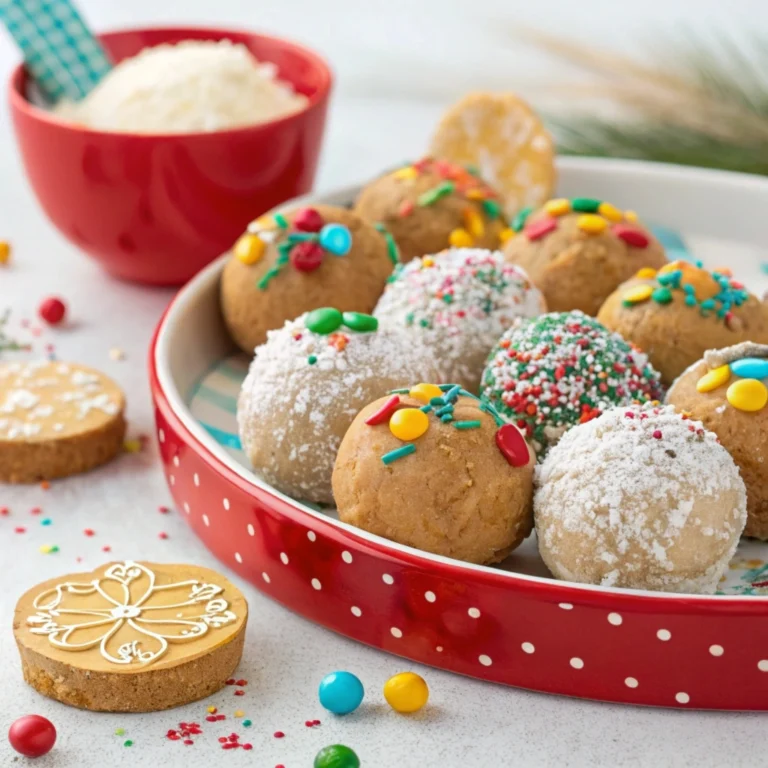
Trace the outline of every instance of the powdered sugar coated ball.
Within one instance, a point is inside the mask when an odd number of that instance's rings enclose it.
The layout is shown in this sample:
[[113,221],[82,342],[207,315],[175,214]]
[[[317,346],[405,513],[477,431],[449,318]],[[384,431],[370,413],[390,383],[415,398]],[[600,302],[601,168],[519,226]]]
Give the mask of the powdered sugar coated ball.
[[746,491],[733,458],[701,424],[677,413],[673,408],[648,405],[611,409],[599,418],[569,430],[536,470],[535,519],[541,557],[557,579],[615,587],[689,593],[713,593],[737,546],[746,521]]
[[505,262],[501,253],[479,249],[449,249],[438,254],[415,259],[395,270],[373,313],[384,326],[408,329],[413,338],[418,337],[430,348],[440,370],[442,381],[456,383],[473,392],[477,391],[483,366],[488,353],[498,338],[517,317],[535,317],[545,310],[544,299],[523,270]]
[[[237,416],[243,448],[261,477],[280,491],[302,500],[321,503],[332,503],[331,477],[336,454],[342,438],[358,412],[383,392],[409,385],[415,380],[432,381],[437,375],[429,355],[419,343],[400,330],[380,328],[368,331],[356,331],[342,324],[327,333],[310,331],[313,313],[306,313],[277,330],[270,331],[266,342],[258,347],[240,393]],[[367,325],[376,325],[372,316],[355,315],[368,320]],[[329,314],[336,310],[317,310]]]
[[610,407],[661,399],[663,393],[658,374],[649,363],[646,355],[591,317],[578,310],[562,313],[550,313],[529,321],[519,321],[504,334],[490,356],[483,375],[481,395],[505,417],[523,430],[541,457],[572,426],[594,419]]

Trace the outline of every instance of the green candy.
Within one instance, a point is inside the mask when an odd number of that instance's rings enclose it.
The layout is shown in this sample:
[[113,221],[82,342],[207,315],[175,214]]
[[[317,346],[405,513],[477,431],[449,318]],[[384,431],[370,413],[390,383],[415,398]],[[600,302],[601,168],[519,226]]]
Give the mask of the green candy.
[[602,201],[590,198],[573,198],[571,201],[571,206],[573,211],[588,213],[596,213]]
[[652,295],[652,299],[657,303],[662,304],[669,304],[673,299],[672,292],[668,288],[664,287],[660,287],[655,290]]
[[272,216],[276,224],[277,223],[278,227],[283,230],[288,229],[289,225],[287,219],[281,213],[277,213]]
[[378,327],[378,319],[370,315],[356,312],[344,312],[342,316],[342,321],[345,326],[352,330],[359,332],[369,332],[376,331]]
[[422,207],[431,205],[443,197],[451,194],[455,188],[455,183],[448,181],[446,181],[420,195],[417,200],[417,204]]
[[500,216],[501,212],[501,207],[497,201],[491,199],[487,199],[482,202],[482,207],[486,214],[491,220],[495,220]]
[[338,310],[334,308],[321,308],[312,311],[307,315],[305,323],[307,328],[312,332],[323,335],[327,335],[335,331],[342,325],[343,319],[342,313]]
[[360,768],[360,760],[354,751],[346,746],[337,744],[328,746],[320,750],[316,756],[314,762],[314,768]]
[[521,231],[525,225],[527,219],[533,210],[533,206],[528,206],[519,211],[513,219],[511,223],[511,227],[516,233]]

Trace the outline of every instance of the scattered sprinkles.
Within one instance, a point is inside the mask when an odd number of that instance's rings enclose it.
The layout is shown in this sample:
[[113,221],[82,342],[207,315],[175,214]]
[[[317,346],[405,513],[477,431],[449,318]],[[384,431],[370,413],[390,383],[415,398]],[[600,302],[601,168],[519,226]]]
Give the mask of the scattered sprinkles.
[[[432,207],[445,198],[456,197],[463,200],[465,204],[462,213],[462,226],[456,228],[450,232],[448,246],[467,248],[478,244],[485,237],[487,224],[498,221],[504,222],[501,203],[496,192],[487,185],[473,170],[451,162],[427,158],[400,168],[392,174],[403,185],[413,185],[416,179],[428,175],[437,176],[440,180],[436,185],[419,195],[415,204],[409,200],[403,201],[398,210],[398,216],[403,219],[411,216],[417,208]],[[381,228],[382,233],[386,235],[386,230]]]
[[698,310],[702,317],[714,316],[723,320],[729,328],[734,324],[733,310],[748,301],[749,295],[742,284],[732,278],[729,270],[720,269],[710,273],[702,268],[702,262],[691,263],[679,260],[668,264],[657,271],[647,268],[637,273],[635,279],[648,281],[628,287],[621,295],[623,306],[629,308],[651,301],[663,305],[671,303],[676,295],[681,296],[686,306]]
[[534,209],[530,207],[521,210],[512,222],[511,228],[516,234],[521,232],[531,241],[541,239],[558,228],[558,218],[571,213],[580,213],[576,225],[587,237],[601,234],[609,230],[618,238],[631,247],[642,249],[648,247],[650,240],[644,231],[633,225],[638,219],[632,211],[623,212],[610,203],[590,198],[575,198],[571,199],[559,198],[548,201],[543,207],[543,215],[529,220]]
[[610,332],[596,320],[578,311],[567,313],[551,313],[532,320],[521,321],[504,334],[490,357],[484,373],[481,392],[483,401],[496,407],[500,413],[524,432],[540,455],[569,427],[595,418],[612,406],[661,399],[662,391],[658,374],[649,364],[645,355],[615,334]]
[[278,252],[274,265],[257,282],[258,290],[266,290],[270,282],[288,265],[301,272],[312,272],[319,268],[327,254],[336,257],[346,256],[351,250],[353,239],[349,228],[339,223],[326,222],[320,212],[313,208],[305,208],[294,212],[292,225],[285,216],[279,213],[262,217],[249,224],[247,232],[240,237],[233,247],[234,256],[245,265],[250,266],[260,262],[264,256],[268,244],[275,244]]

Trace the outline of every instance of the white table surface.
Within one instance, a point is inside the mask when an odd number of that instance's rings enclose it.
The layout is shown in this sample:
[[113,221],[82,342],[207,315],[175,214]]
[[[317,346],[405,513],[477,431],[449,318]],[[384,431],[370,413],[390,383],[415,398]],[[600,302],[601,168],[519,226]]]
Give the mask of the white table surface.
[[[4,577],[0,607],[0,767],[23,764],[6,742],[5,732],[16,716],[39,712],[54,721],[60,735],[54,751],[34,764],[59,768],[177,765],[208,767],[213,761],[264,768],[310,766],[314,755],[323,745],[342,742],[357,750],[365,768],[523,765],[527,766],[762,766],[766,719],[762,715],[659,711],[578,701],[493,686],[411,664],[341,638],[294,615],[241,582],[252,611],[240,676],[249,680],[245,697],[235,698],[230,687],[206,701],[167,713],[133,716],[90,714],[45,699],[24,685],[10,626],[14,603],[22,590],[55,575],[94,567],[108,558],[190,562],[219,567],[177,513],[161,514],[157,507],[171,503],[153,444],[145,453],[125,456],[101,471],[55,484],[47,492],[37,487],[0,487],[0,507],[9,506],[12,514],[0,517],[0,565]],[[393,0],[377,9],[359,0],[263,0],[259,3],[195,0],[83,0],[80,4],[96,28],[133,24],[212,21],[262,28],[313,43],[333,61],[339,80],[318,187],[323,189],[358,180],[394,162],[419,153],[442,106],[472,87],[535,89],[519,72],[546,72],[546,66],[518,52],[493,19],[504,17],[510,28],[519,21],[595,37],[629,38],[639,22],[669,22],[695,15],[704,24],[768,21],[762,0],[727,5],[712,1],[645,2],[642,8],[622,4],[620,20],[614,3],[591,1],[587,15],[579,3],[544,1],[525,9],[507,9],[501,0],[484,4]],[[4,103],[0,107],[0,237],[14,244],[13,266],[0,270],[0,308],[11,306],[15,321],[32,318],[42,296],[58,293],[71,308],[69,326],[35,336],[22,332],[42,354],[45,343],[54,343],[58,357],[92,365],[115,377],[128,393],[131,436],[153,432],[145,359],[150,333],[172,293],[116,283],[56,234],[38,209],[19,167]],[[320,677],[337,668],[358,673],[367,688],[366,702],[356,714],[338,719],[322,711],[315,694]],[[391,674],[411,667],[426,677],[432,691],[429,707],[418,716],[400,717],[385,705],[380,688]],[[183,720],[201,722],[205,731],[192,747],[166,740],[165,732]],[[254,723],[248,730],[231,718],[215,725],[203,721],[208,703],[229,715],[240,707]],[[222,751],[216,737],[234,730],[253,743],[253,751]],[[16,56],[7,38],[0,35],[0,74],[4,79]],[[113,346],[125,350],[124,362],[109,359]],[[61,551],[44,556],[38,547],[55,543]],[[319,728],[305,728],[304,721],[320,718]],[[271,735],[279,729],[287,735],[280,741]]]

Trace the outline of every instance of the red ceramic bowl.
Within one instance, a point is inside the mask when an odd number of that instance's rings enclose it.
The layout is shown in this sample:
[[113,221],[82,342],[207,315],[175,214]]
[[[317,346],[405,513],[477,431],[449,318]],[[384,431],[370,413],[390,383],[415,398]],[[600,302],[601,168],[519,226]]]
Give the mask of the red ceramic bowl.
[[27,97],[27,75],[21,65],[12,73],[9,92],[14,127],[29,181],[49,218],[64,235],[118,278],[159,285],[181,284],[229,247],[251,219],[285,200],[310,190],[318,162],[332,80],[328,65],[318,55],[298,45],[272,37],[228,29],[170,28],[128,30],[105,34],[100,38],[116,62],[135,54],[145,47],[189,39],[214,40],[225,38],[246,45],[258,59],[275,63],[280,76],[308,98],[309,104],[302,112],[261,125],[211,133],[148,135],[96,131],[59,120],[50,113],[31,104]]

